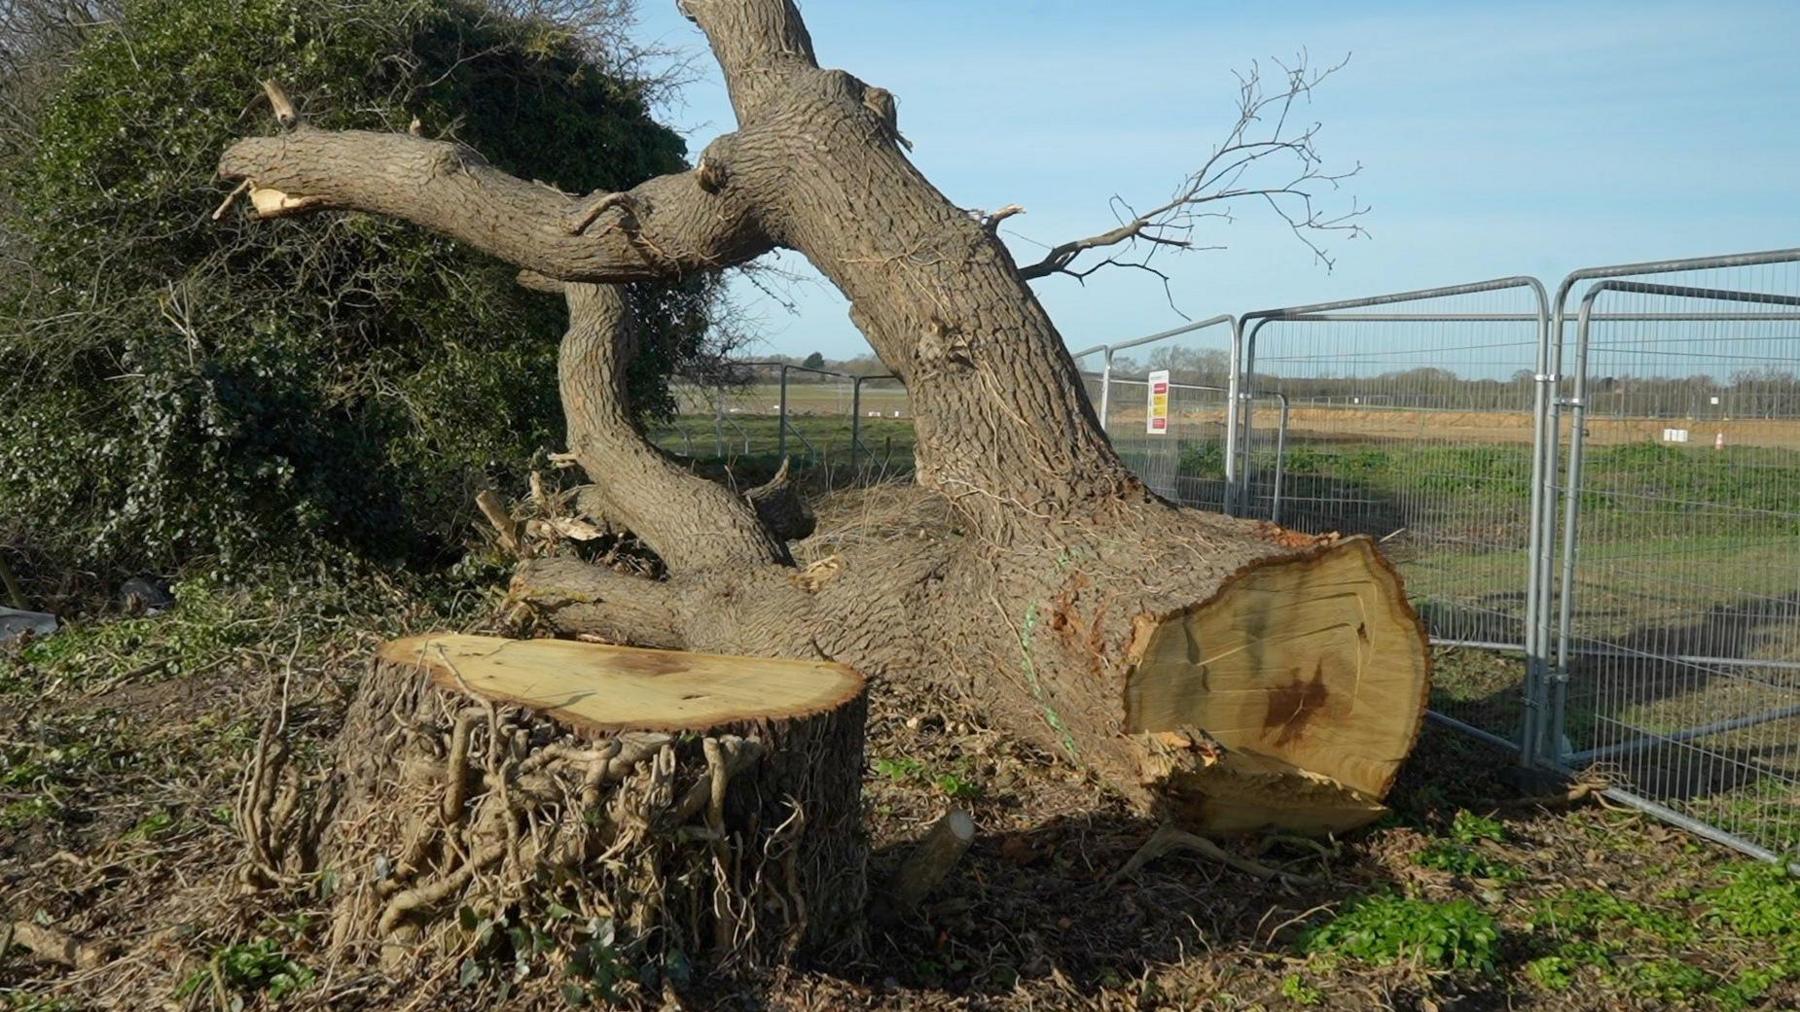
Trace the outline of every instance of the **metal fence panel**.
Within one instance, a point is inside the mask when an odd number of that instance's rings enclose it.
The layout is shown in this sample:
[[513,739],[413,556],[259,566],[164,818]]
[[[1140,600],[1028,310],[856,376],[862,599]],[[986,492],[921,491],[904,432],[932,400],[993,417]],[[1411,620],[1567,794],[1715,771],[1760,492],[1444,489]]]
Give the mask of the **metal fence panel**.
[[1765,858],[1800,851],[1800,376],[1800,252],[1787,255],[1654,265],[1654,281],[1606,279],[1585,290],[1571,341],[1571,380],[1566,384],[1567,466],[1553,477],[1562,508],[1555,667],[1545,747],[1568,770],[1597,767],[1623,799]]
[[[1152,490],[1165,497],[1195,507],[1223,510],[1228,509],[1230,392],[1234,363],[1234,319],[1229,316],[1219,316],[1167,331],[1108,347],[1099,402],[1107,406],[1102,419],[1115,449]],[[1152,372],[1168,372],[1167,427],[1153,432],[1149,425]]]
[[651,429],[653,442],[688,456],[717,457],[729,463],[744,458],[791,459],[809,464],[841,464],[851,460],[856,442],[859,397],[870,400],[870,410],[898,411],[907,416],[904,393],[845,374],[775,362],[746,362],[733,365],[737,375],[731,383],[716,386],[676,383],[672,389],[677,405],[676,416]]
[[902,382],[893,375],[858,376],[853,380],[851,466],[858,481],[878,481],[890,475],[911,472],[913,465],[913,434],[909,395]]
[[[1543,289],[1531,278],[1505,278],[1483,283],[1248,314],[1242,319],[1244,388],[1286,398],[1286,438],[1281,438],[1279,417],[1251,398],[1244,401],[1241,474],[1244,509],[1303,531],[1371,535],[1399,567],[1436,643],[1524,652],[1536,540],[1530,500],[1537,439],[1539,361],[1546,327]],[[1516,744],[1522,731],[1527,687],[1520,665],[1468,652],[1441,666],[1432,709],[1493,738]]]
[[1070,353],[1090,402],[1094,409],[1097,417],[1101,419],[1104,427],[1106,402],[1107,368],[1111,351],[1106,345],[1097,345]]

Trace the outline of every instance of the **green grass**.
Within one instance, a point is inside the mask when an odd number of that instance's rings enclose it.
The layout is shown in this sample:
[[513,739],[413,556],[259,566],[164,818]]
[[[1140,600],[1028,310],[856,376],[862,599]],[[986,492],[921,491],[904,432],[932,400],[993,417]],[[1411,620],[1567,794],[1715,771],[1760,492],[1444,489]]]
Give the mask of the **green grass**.
[[[780,464],[780,424],[774,415],[732,415],[722,424],[722,434],[712,418],[687,416],[650,428],[650,439],[666,450],[690,457],[702,465],[725,465],[740,469],[771,471]],[[851,458],[852,423],[848,415],[820,416],[791,416],[785,454],[802,468],[849,468]],[[910,419],[862,419],[858,436],[857,466],[902,474],[910,473],[913,467],[914,429]]]
[[[1606,989],[1627,992],[1647,1000],[1733,1009],[1755,1007],[1769,988],[1800,975],[1800,882],[1772,864],[1741,862],[1726,866],[1718,875],[1717,884],[1690,897],[1675,889],[1666,898],[1670,906],[1654,908],[1609,892],[1589,889],[1564,890],[1539,902],[1526,929],[1530,944],[1542,953],[1525,964],[1526,975],[1538,986],[1551,992],[1572,989],[1583,976],[1592,976]],[[1758,945],[1765,955],[1734,967],[1728,976],[1694,964],[1683,957],[1700,946]],[[1681,908],[1689,899],[1702,914],[1697,918]]]

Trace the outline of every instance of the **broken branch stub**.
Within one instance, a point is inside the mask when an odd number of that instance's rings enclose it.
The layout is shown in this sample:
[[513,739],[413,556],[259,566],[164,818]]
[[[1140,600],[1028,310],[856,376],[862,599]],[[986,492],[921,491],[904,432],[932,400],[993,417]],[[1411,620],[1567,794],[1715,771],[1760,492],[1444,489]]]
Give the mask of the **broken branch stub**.
[[896,911],[911,911],[942,883],[969,848],[975,836],[974,822],[966,812],[960,809],[951,809],[935,823],[904,861],[889,884],[888,896]]

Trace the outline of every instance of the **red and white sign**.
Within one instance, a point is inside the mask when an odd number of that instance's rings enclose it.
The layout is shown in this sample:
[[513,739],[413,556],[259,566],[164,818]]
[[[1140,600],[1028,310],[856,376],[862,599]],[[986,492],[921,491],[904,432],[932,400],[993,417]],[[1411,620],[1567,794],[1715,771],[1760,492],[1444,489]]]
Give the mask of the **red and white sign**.
[[1170,372],[1166,370],[1150,372],[1148,379],[1148,397],[1146,431],[1150,434],[1167,434],[1169,421]]

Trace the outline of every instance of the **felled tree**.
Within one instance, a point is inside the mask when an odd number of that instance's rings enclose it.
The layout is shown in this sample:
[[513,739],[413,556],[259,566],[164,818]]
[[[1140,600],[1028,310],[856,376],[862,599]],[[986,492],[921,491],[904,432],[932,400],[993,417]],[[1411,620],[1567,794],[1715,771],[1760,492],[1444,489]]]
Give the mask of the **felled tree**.
[[[1021,269],[994,232],[1007,210],[975,215],[949,201],[906,159],[892,95],[841,70],[820,68],[799,13],[789,0],[684,0],[724,71],[739,128],[711,142],[691,170],[653,178],[629,190],[575,196],[498,172],[468,147],[410,135],[309,129],[277,100],[283,131],[237,142],[222,156],[221,175],[244,185],[264,218],[351,209],[411,220],[518,265],[523,282],[564,295],[571,315],[560,370],[570,452],[598,486],[597,508],[660,555],[668,577],[654,581],[564,559],[524,563],[513,591],[554,628],[636,645],[840,661],[876,678],[926,679],[982,700],[998,720],[1048,743],[1162,813],[1214,831],[1272,825],[1309,830],[1341,829],[1370,819],[1419,728],[1429,668],[1421,627],[1391,569],[1367,540],[1308,539],[1262,524],[1177,507],[1149,492],[1121,461],[1098,422],[1062,340],[1026,280],[1071,271],[1083,252],[1128,242],[1181,246],[1210,201],[1225,195],[1270,199],[1299,231],[1322,225],[1300,186],[1240,187],[1238,165],[1262,143],[1239,131],[1169,204]],[[778,511],[702,479],[648,443],[633,422],[622,377],[637,344],[626,284],[671,281],[746,263],[778,247],[800,251],[849,298],[852,318],[888,368],[906,382],[917,427],[917,491],[906,515],[849,543],[829,565],[795,569]],[[1276,139],[1273,150],[1301,153],[1303,179],[1320,180],[1307,143]]]

